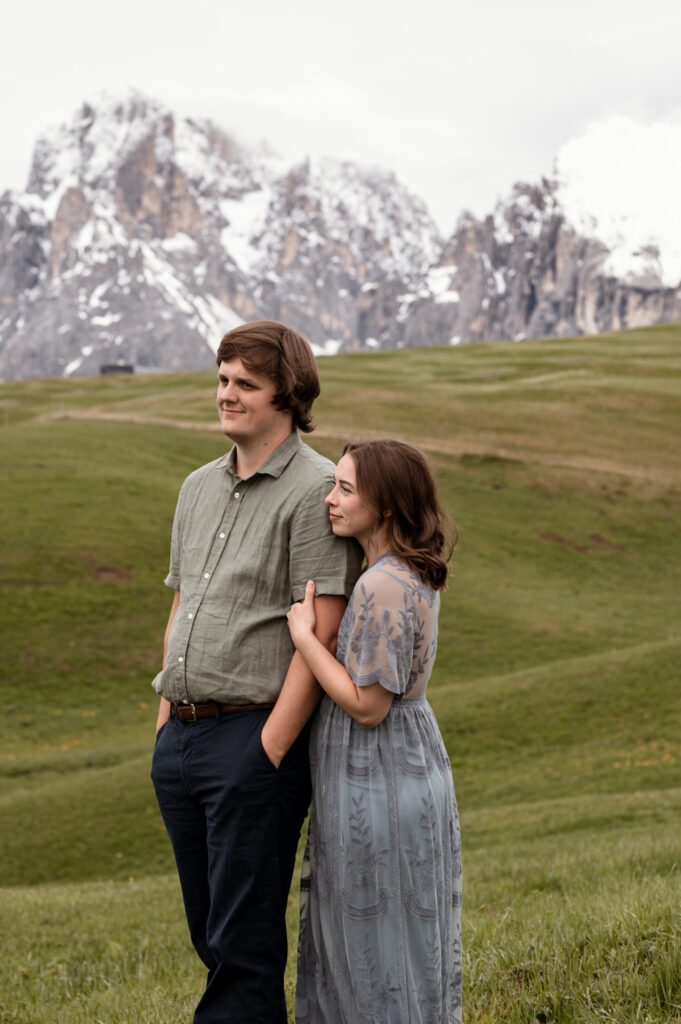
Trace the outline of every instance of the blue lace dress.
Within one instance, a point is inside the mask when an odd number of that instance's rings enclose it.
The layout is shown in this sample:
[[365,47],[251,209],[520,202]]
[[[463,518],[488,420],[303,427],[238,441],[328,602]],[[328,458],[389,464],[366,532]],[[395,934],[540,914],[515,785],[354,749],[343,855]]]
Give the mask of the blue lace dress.
[[296,1024],[461,1024],[461,950],[460,927],[461,887],[460,833],[450,764],[434,715],[424,695],[436,653],[439,595],[398,558],[387,553],[360,577],[341,623],[337,656],[358,687],[378,682],[396,695],[387,717],[374,729],[365,729],[326,696],[313,723],[311,739],[313,798],[301,886],[301,916],[296,1004]]

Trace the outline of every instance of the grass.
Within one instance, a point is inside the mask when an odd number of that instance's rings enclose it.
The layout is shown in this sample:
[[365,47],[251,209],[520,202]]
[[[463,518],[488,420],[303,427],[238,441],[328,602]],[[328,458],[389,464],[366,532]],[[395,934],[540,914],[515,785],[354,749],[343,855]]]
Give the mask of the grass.
[[[391,433],[427,448],[460,531],[452,585],[443,600],[438,660],[429,691],[453,764],[464,840],[465,1021],[517,1024],[681,1021],[678,831],[681,779],[678,678],[681,595],[674,569],[681,557],[681,458],[678,453],[681,327],[669,326],[596,338],[413,350],[320,360],[323,387],[312,444],[336,459],[347,437]],[[150,377],[28,381],[0,386],[3,498],[0,508],[1,649],[0,800],[0,937],[0,1023],[135,1024],[188,1020],[202,983],[202,969],[190,948],[170,851],[148,778],[156,704],[149,684],[158,665],[171,594],[163,587],[172,514],[179,484],[190,470],[226,450],[212,407],[213,376],[200,372]],[[292,951],[286,983],[292,997],[295,979],[296,893],[288,913]]]
[[[681,793],[676,790],[610,799],[578,796],[510,807],[505,810],[473,810],[464,815],[468,849],[466,861],[465,972],[466,1021],[584,1024],[681,1020],[681,884],[678,861],[678,821]],[[189,1019],[204,974],[189,945],[174,874],[162,874],[140,879],[10,888],[3,891],[2,947],[13,952],[0,963],[0,989],[9,995],[0,1020],[30,1024],[57,1019],[80,1024],[123,1022],[142,1024]],[[296,943],[295,902],[292,897],[289,916],[291,943]],[[289,971],[289,994],[293,994],[293,974]]]

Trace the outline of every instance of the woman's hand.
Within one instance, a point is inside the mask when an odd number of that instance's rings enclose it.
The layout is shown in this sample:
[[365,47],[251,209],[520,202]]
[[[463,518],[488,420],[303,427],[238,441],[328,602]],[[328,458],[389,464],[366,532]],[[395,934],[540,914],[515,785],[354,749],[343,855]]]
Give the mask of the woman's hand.
[[315,582],[311,580],[306,583],[305,597],[302,602],[294,603],[287,614],[287,619],[292,639],[296,647],[308,636],[313,635],[316,624],[316,620],[313,602],[315,594]]

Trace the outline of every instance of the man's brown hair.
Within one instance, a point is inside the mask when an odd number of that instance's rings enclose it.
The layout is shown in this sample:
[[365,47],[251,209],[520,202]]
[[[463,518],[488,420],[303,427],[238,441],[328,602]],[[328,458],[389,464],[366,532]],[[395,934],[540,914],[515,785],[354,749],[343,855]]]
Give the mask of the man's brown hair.
[[272,402],[275,408],[282,411],[289,410],[293,413],[293,425],[304,432],[312,431],[311,406],[320,393],[320,383],[316,362],[309,343],[303,335],[282,323],[274,321],[254,321],[245,323],[224,335],[217,350],[217,365],[238,358],[250,372],[263,374],[276,384],[276,392]]

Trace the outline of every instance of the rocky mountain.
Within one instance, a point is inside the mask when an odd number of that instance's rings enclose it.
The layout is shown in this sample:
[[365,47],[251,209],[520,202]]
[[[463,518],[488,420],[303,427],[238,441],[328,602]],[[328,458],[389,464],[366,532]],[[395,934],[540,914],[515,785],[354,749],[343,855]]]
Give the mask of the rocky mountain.
[[681,204],[678,200],[678,182],[681,178],[681,128],[668,125],[643,126],[621,116],[590,126],[583,136],[564,145],[559,152],[552,177],[537,184],[518,184],[487,218],[478,220],[465,213],[428,276],[426,292],[409,296],[400,314],[404,325],[402,344],[413,345],[494,339],[514,339],[592,333],[681,320]]
[[586,202],[579,155],[570,150],[553,179],[517,187],[485,220],[463,214],[451,239],[443,242],[422,201],[408,192],[390,173],[329,159],[311,159],[291,168],[267,153],[248,151],[209,122],[181,119],[154,101],[133,92],[82,106],[71,123],[48,131],[37,143],[26,192],[0,196],[0,378],[98,373],[103,363],[127,362],[141,369],[201,368],[214,365],[214,351],[224,331],[245,319],[284,319],[304,331],[319,352],[578,333],[681,319],[681,267],[672,232],[658,228],[656,237],[623,233],[621,205],[605,218],[592,195]]
[[421,280],[439,252],[441,240],[423,202],[407,192],[391,174],[330,160],[309,160],[290,169],[266,154],[246,151],[210,123],[180,119],[154,101],[136,94],[83,106],[71,123],[49,131],[37,143],[26,193],[6,192],[0,200],[0,376],[6,378],[99,372],[101,364],[125,360],[140,368],[195,368],[214,365],[214,352],[224,331],[245,319],[280,318],[297,325],[322,352],[358,346],[385,334],[394,319],[398,294]]

